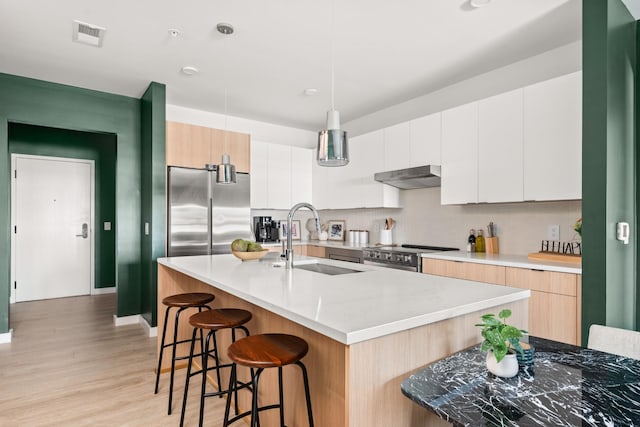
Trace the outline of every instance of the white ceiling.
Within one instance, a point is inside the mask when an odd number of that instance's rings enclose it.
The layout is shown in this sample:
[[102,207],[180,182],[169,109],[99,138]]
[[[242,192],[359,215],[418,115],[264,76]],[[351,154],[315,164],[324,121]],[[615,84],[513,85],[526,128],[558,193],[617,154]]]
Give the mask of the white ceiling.
[[[331,1],[293,0],[191,0],[182,2],[162,0],[0,0],[0,72],[25,76],[140,98],[151,80],[167,84],[167,103],[224,114],[224,92],[228,91],[228,114],[241,117],[312,130],[323,128],[326,111],[330,108]],[[495,0],[481,9],[470,8],[468,0],[334,0],[335,4],[335,103],[345,122],[431,92],[459,81],[581,39],[581,0]],[[73,19],[107,28],[103,48],[98,48],[71,42]],[[232,36],[223,36],[214,29],[219,22],[230,22],[236,29]],[[201,71],[190,78],[179,73],[182,66],[194,66]],[[317,88],[320,92],[312,98],[302,95],[305,88]],[[170,28],[182,30],[182,36],[173,38],[167,33]]]

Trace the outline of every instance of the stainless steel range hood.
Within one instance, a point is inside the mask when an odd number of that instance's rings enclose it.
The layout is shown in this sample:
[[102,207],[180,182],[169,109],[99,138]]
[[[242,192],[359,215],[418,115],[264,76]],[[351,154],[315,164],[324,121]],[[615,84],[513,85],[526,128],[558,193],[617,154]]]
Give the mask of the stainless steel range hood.
[[441,167],[438,165],[426,165],[422,166],[384,172],[374,174],[374,179],[385,184],[393,186],[402,189],[415,189],[422,188],[437,187],[441,185]]

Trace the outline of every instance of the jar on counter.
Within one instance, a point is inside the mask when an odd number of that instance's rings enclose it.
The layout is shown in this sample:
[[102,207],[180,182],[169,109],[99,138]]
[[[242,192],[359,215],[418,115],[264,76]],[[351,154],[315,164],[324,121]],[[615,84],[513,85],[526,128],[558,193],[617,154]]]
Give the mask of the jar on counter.
[[483,230],[478,228],[477,232],[478,234],[476,238],[476,252],[483,253],[485,252],[485,240],[483,236]]
[[467,252],[471,253],[476,251],[476,242],[475,231],[474,229],[470,229],[470,230],[467,242]]

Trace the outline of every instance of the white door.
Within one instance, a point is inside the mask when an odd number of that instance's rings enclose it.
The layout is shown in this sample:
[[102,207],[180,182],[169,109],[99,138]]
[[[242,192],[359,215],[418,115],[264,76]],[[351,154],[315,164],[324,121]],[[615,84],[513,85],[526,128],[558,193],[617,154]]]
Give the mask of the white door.
[[16,155],[12,157],[14,167],[12,203],[14,234],[13,266],[14,296],[16,302],[90,294],[93,284],[93,220],[93,161],[72,159]]

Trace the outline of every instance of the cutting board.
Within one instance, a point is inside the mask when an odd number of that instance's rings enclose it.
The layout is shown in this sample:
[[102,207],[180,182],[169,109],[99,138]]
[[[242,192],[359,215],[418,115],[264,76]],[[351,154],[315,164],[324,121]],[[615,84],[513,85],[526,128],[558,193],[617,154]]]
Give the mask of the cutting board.
[[569,254],[565,254],[550,252],[537,252],[535,253],[529,253],[527,258],[537,260],[546,261],[550,261],[572,263],[581,264],[581,255]]

